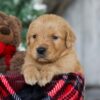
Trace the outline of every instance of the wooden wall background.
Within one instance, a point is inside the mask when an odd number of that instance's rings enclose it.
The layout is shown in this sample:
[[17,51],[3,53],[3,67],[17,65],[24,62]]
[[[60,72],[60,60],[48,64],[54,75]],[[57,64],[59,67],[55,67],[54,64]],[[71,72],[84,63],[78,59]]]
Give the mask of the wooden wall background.
[[73,0],[73,2],[66,11],[65,10],[64,16],[69,22],[73,28],[76,33],[77,37],[77,41],[76,46],[79,57],[81,62],[83,66],[85,71],[86,83],[89,85],[99,85],[100,87],[100,0]]
[[47,13],[52,13],[56,14],[61,15],[64,13],[65,9],[67,9],[69,6],[73,1],[74,0],[42,0],[45,5],[46,3],[47,7]]

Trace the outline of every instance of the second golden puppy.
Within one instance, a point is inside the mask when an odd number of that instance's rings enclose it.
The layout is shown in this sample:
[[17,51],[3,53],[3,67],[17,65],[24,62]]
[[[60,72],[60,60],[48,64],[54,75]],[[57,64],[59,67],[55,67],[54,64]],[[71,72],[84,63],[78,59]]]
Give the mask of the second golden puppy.
[[83,72],[77,58],[76,52],[74,48],[75,38],[75,36],[72,30],[66,21],[62,18],[56,15],[50,14],[45,14],[47,15],[43,15],[38,18],[30,24],[29,29],[27,35],[27,49],[26,53],[25,62],[22,68],[22,72],[24,76],[26,83],[32,85],[36,84],[36,83],[42,86],[46,85],[47,83],[51,81],[54,76],[57,75],[65,73],[73,72],[82,74]]

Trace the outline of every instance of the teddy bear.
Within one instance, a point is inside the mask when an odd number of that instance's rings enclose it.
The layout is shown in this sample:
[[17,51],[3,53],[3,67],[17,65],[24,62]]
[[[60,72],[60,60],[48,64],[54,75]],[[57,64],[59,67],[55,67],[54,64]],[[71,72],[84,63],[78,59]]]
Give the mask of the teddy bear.
[[[22,26],[21,22],[17,17],[10,15],[5,14],[4,12],[0,12],[0,72],[4,72],[10,70],[15,70],[17,66],[18,69],[17,65],[22,65],[20,64],[24,61],[22,59],[20,63],[19,61],[20,59],[18,58],[23,58],[25,57],[21,57],[25,54],[22,52],[17,50],[18,47],[21,41],[21,34]],[[15,69],[14,67],[15,64]]]

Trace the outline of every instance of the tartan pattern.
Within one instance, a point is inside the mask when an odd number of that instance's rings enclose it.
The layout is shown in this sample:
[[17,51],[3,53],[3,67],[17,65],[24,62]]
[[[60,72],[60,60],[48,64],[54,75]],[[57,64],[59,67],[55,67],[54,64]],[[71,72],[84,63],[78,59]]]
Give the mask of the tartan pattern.
[[25,83],[24,79],[22,75],[15,72],[13,73],[9,72],[11,73],[4,74],[0,74],[0,100],[84,100],[83,94],[84,90],[84,78],[79,74],[72,73],[64,74],[57,76],[54,77],[53,80],[44,87],[39,87],[37,84],[33,86],[27,85]]
[[20,97],[15,93],[18,91],[23,87],[25,83],[24,80],[23,76],[15,72],[9,72],[11,73],[7,72],[9,73],[3,74],[1,72],[0,77],[0,100],[10,100],[9,96],[11,95],[13,99],[14,100],[21,100]]
[[[53,82],[47,85],[49,86],[45,86],[48,88],[47,91],[49,97],[50,95],[51,100],[83,100],[84,98],[83,99],[84,84],[84,80],[81,75],[73,73],[68,73],[70,74],[66,74],[60,75],[58,76],[53,79],[55,81],[51,81]],[[51,90],[50,88],[51,85]]]

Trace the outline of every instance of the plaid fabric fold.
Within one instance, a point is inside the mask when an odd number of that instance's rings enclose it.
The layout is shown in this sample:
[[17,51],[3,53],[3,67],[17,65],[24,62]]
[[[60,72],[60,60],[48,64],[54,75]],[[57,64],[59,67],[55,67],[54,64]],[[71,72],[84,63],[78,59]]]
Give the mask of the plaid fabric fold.
[[65,74],[57,76],[56,76],[50,84],[47,84],[46,89],[47,87],[46,91],[47,89],[46,93],[48,93],[48,95],[50,98],[50,100],[84,100],[83,94],[84,90],[84,81],[83,77],[79,74],[71,73],[67,73],[69,74]]
[[32,86],[25,84],[25,83],[24,79],[22,75],[14,72],[15,73],[1,74],[0,75],[0,100],[84,100],[83,91],[84,93],[84,78],[79,74],[71,73],[59,75],[54,77],[51,82],[46,85],[47,86],[41,87],[40,86],[36,84],[37,85]]
[[[19,74],[16,72],[9,72],[11,73],[3,74],[1,72],[0,77],[0,100],[11,100],[12,97],[13,100],[21,100],[20,97],[15,93],[18,91],[23,88],[25,83],[24,80],[23,76]],[[11,95],[11,98],[10,97]]]

